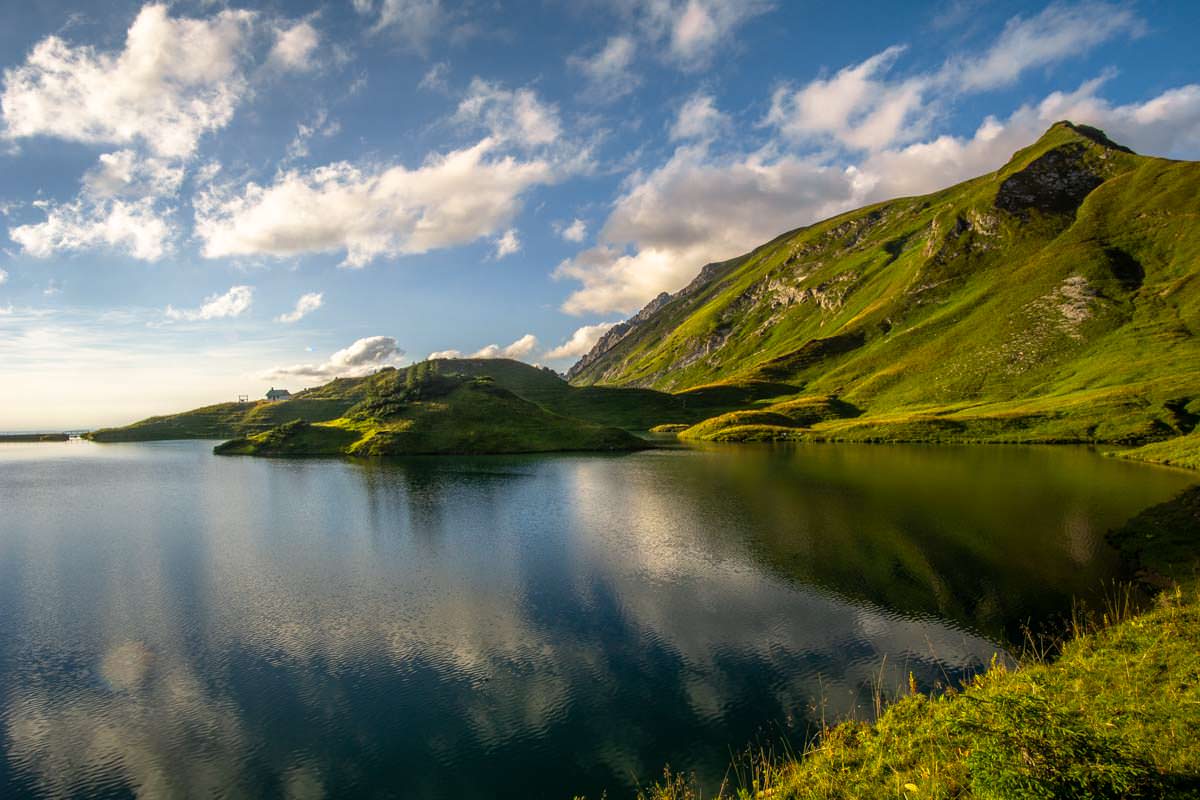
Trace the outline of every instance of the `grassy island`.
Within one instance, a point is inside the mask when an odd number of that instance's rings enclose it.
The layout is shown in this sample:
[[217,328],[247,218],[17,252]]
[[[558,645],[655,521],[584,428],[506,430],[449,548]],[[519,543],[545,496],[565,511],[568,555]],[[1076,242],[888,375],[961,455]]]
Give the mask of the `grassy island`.
[[336,419],[312,423],[298,419],[260,433],[232,440],[214,448],[217,454],[275,456],[378,456],[432,454],[488,454],[569,451],[624,451],[648,448],[647,442],[621,429],[554,414],[500,386],[491,377],[471,377],[460,374],[442,375],[425,363],[403,371],[391,370],[375,377],[362,400]]
[[18,443],[41,442],[65,442],[69,440],[69,435],[65,433],[33,433],[31,434],[0,434],[0,443]]

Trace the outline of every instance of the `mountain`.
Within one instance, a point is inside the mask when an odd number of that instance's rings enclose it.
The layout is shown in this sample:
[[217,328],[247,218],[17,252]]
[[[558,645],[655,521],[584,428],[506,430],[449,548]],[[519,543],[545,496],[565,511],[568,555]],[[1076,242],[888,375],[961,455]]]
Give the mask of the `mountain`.
[[[786,438],[1038,441],[1144,441],[1190,432],[1200,413],[1200,164],[1139,156],[1093,128],[1061,121],[995,172],[925,196],[886,201],[790,232],[738,258],[706,266],[691,284],[674,295],[661,295],[629,321],[613,328],[567,374],[572,385],[637,387],[670,392],[754,385],[783,387],[776,396],[682,434],[707,439]],[[788,414],[799,400],[801,406],[825,405],[819,416]]]

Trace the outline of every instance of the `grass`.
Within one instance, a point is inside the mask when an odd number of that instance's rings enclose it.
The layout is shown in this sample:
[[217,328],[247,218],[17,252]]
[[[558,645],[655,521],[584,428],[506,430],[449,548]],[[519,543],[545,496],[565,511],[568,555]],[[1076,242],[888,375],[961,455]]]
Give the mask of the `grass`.
[[1138,448],[1112,453],[1117,457],[1134,460],[1193,469],[1200,469],[1200,430],[1190,434],[1165,441],[1152,443]]
[[224,403],[176,414],[149,418],[124,427],[102,429],[85,434],[86,438],[99,442],[124,442],[181,439],[224,439],[260,433],[289,421],[322,422],[338,418],[357,402],[359,396],[312,398],[302,395],[290,400],[280,402]]
[[[1200,798],[1200,499],[1200,485],[1135,517],[1110,537],[1139,575],[1167,588],[1146,608],[1138,608],[1129,592],[1118,592],[1097,615],[1076,612],[1068,639],[1049,650],[1043,641],[1033,641],[1019,667],[1011,670],[998,661],[966,685],[939,693],[925,693],[913,682],[872,722],[850,721],[825,728],[801,754],[748,753],[738,761],[715,798],[905,798],[979,798],[983,800],[1036,800],[1056,798]],[[695,800],[703,795],[687,776],[669,773],[641,794],[642,800]]]

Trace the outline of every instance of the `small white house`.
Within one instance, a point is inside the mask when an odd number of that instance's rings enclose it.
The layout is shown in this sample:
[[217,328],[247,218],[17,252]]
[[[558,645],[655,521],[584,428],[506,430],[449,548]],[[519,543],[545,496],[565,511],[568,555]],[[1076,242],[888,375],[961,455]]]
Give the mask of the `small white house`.
[[266,399],[269,401],[280,401],[290,399],[291,395],[289,391],[285,389],[276,389],[272,387],[266,394]]

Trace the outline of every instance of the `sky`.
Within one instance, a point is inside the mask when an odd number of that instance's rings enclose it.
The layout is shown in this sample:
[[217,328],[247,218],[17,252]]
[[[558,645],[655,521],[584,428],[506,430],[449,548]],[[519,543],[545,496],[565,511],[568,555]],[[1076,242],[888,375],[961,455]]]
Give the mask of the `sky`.
[[707,263],[734,257],[786,231],[880,199],[922,193],[995,169],[1060,118],[1095,125],[1140,153],[1200,159],[1200,4],[1192,2],[801,2],[794,0],[365,0],[139,3],[0,0],[0,430],[76,429],[121,423],[282,387],[294,390],[439,354],[513,357],[565,371],[606,330],[664,291],[678,291]]

